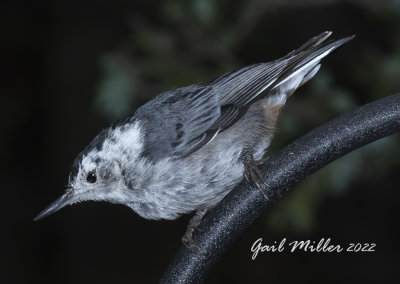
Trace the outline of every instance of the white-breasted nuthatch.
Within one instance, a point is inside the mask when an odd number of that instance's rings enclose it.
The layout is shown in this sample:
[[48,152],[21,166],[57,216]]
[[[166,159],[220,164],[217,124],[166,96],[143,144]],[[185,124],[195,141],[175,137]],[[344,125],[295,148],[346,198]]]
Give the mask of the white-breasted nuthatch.
[[248,180],[260,188],[262,178],[257,167],[272,139],[278,114],[287,99],[295,90],[313,77],[320,68],[320,60],[353,38],[349,37],[334,41],[326,41],[332,32],[324,32],[308,41],[299,48],[279,59],[271,62],[251,65],[225,75],[208,84],[188,86],[164,93],[156,97],[141,107],[132,116],[101,131],[94,139],[76,158],[69,177],[68,187],[65,194],[40,213],[35,220],[45,217],[67,205],[88,200],[100,200],[127,205],[142,217],[149,219],[174,219],[183,214],[195,211],[199,212],[192,219],[183,241],[194,251],[195,246],[191,238],[193,227],[197,226],[204,212],[218,203],[245,175]]

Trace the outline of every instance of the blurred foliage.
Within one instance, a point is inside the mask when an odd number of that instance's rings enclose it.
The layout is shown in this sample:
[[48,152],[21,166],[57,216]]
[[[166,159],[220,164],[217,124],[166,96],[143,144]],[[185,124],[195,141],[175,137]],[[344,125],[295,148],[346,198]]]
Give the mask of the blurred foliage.
[[115,56],[114,55],[103,56],[101,64],[104,74],[104,79],[100,82],[98,96],[96,102],[96,108],[110,118],[120,118],[127,115],[132,109],[133,102],[135,97],[133,95],[135,88],[135,76],[131,66],[129,66],[129,60],[117,55]]

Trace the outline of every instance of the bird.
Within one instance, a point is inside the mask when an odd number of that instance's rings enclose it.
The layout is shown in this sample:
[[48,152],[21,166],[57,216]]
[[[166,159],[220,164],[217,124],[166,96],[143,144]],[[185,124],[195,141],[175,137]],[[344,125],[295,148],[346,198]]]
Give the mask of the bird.
[[130,116],[105,128],[77,155],[70,172],[65,193],[41,212],[34,220],[39,220],[57,211],[67,205],[85,201],[104,201],[126,205],[143,218],[156,220],[161,219],[173,220],[185,214],[195,212],[181,241],[193,252],[198,250],[192,236],[205,214],[225,197],[244,177],[268,199],[268,192],[262,190],[265,183],[258,167],[265,161],[264,154],[269,146],[274,135],[276,122],[280,111],[294,91],[314,77],[320,67],[320,61],[334,50],[351,40],[354,36],[347,37],[337,40],[327,40],[333,32],[327,31],[312,38],[298,48],[279,59],[269,62],[250,65],[224,75],[206,84],[197,84],[162,93],[139,108]]

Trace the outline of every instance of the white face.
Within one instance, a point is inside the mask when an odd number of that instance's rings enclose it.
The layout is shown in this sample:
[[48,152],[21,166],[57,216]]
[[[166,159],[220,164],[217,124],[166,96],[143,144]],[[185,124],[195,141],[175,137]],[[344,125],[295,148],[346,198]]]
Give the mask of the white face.
[[39,220],[59,210],[65,206],[82,201],[91,200],[103,200],[115,203],[121,203],[124,197],[124,189],[126,188],[121,169],[118,162],[115,160],[108,160],[101,157],[102,155],[95,149],[84,154],[80,154],[75,161],[69,177],[69,184],[65,193],[41,212],[34,220]]
[[105,134],[107,138],[103,140],[100,139],[101,147],[96,147],[97,137],[91,142],[93,148],[77,157],[70,175],[69,182],[69,186],[74,190],[74,202],[89,200],[103,200],[116,203],[120,203],[124,198],[124,191],[127,187],[123,174],[123,166],[137,159],[143,147],[143,139],[138,122],[128,126],[114,128],[112,131],[107,131],[98,135],[101,137]]
[[104,200],[114,202],[113,195],[124,188],[124,180],[119,162],[116,160],[105,159],[101,152],[97,152],[97,150],[94,150],[81,157],[77,157],[76,168],[71,171],[69,182],[69,187],[74,191],[74,197],[72,203],[89,200]]

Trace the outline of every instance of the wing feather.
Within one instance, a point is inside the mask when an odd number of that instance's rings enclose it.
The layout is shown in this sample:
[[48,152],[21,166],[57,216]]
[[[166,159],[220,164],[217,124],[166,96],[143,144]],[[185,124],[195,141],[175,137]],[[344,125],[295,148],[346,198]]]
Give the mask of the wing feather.
[[[164,157],[183,157],[192,153],[208,143],[219,133],[225,130],[239,119],[254,101],[269,94],[274,89],[284,84],[300,73],[304,78],[313,70],[318,70],[317,66],[322,58],[351,39],[352,37],[345,38],[337,41],[324,41],[330,36],[331,32],[325,32],[308,41],[300,47],[280,59],[267,63],[254,64],[224,75],[218,78],[209,84],[201,86],[195,85],[162,94],[138,109],[134,117],[142,121],[146,130],[145,137],[145,149],[144,154],[154,160],[160,159]],[[299,83],[292,87],[297,88]],[[307,80],[312,77],[308,76]]]

